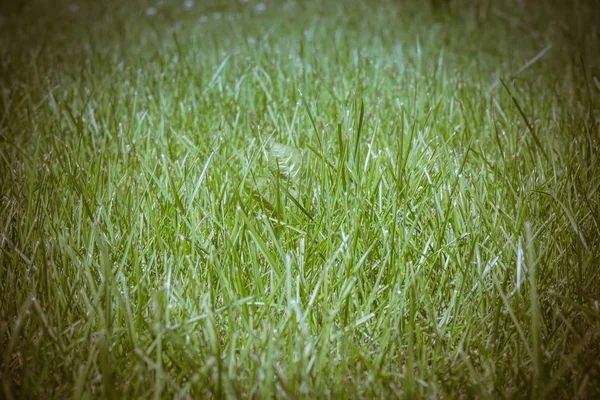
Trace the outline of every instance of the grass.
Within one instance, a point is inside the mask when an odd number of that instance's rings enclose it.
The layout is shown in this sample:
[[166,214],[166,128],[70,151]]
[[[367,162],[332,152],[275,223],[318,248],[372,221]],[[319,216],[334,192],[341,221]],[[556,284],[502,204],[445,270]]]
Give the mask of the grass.
[[589,398],[600,396],[599,222],[600,216],[600,52],[597,14],[593,1],[538,3],[454,1],[440,8],[409,2],[265,2],[261,13],[254,2],[197,2],[189,11],[179,2],[69,2],[32,0],[20,7],[5,5],[0,18],[0,234],[0,379],[4,398],[246,398],[392,398],[396,397]]

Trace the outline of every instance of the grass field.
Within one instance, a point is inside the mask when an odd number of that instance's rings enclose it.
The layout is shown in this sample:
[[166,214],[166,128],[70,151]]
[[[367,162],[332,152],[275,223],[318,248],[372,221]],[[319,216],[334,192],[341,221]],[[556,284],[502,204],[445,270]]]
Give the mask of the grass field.
[[412,1],[153,1],[31,1],[0,6],[0,398],[533,398],[591,398],[600,396],[600,22],[594,1],[452,1],[446,4]]

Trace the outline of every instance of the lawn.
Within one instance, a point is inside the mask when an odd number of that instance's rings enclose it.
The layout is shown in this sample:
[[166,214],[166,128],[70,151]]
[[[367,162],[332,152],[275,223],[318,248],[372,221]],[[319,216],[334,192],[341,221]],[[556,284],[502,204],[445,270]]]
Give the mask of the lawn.
[[600,8],[593,0],[307,1],[32,0],[0,4],[0,398],[569,398],[600,397]]

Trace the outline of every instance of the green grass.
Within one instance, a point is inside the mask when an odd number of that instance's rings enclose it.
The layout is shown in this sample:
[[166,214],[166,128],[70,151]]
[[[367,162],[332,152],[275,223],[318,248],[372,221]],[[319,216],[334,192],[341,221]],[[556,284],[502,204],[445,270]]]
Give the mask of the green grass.
[[256,12],[256,2],[198,2],[188,11],[181,2],[80,1],[74,13],[67,2],[31,0],[22,7],[0,7],[0,380],[3,398],[247,398],[441,398],[591,398],[600,395],[600,225],[600,57],[598,13],[592,1],[527,2],[523,10],[514,2],[456,0],[438,8],[406,2],[265,1],[265,12]]

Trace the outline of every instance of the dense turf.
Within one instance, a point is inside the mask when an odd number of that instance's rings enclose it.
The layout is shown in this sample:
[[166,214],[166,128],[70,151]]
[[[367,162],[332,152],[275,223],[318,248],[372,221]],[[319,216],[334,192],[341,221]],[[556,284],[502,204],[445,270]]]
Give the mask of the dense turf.
[[324,397],[590,397],[600,395],[599,223],[600,215],[600,31],[594,3],[558,1],[542,7],[532,2],[456,1],[433,8],[418,3],[285,1],[212,3],[85,1],[75,3],[34,0],[22,7],[4,5],[0,19],[0,340],[2,393],[5,398],[50,397]]

